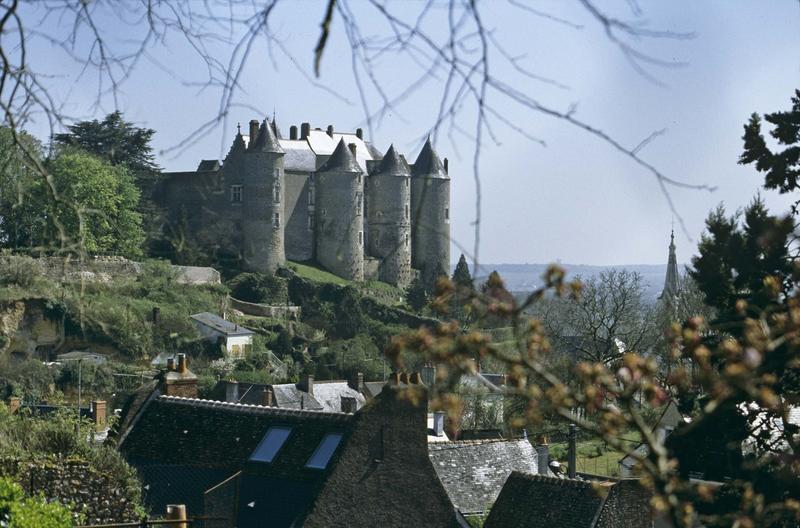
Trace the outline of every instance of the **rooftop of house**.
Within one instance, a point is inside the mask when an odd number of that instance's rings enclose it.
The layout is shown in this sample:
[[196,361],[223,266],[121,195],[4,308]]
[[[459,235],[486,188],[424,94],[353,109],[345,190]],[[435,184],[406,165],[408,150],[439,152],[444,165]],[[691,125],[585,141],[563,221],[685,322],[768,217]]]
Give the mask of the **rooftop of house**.
[[511,526],[526,528],[605,528],[621,526],[628,528],[648,528],[652,525],[649,503],[649,495],[634,479],[594,481],[552,477],[514,471],[508,478],[485,523],[485,528],[495,528]]
[[215,314],[208,312],[203,312],[189,316],[195,321],[216,331],[229,337],[242,336],[248,336],[253,335],[253,331],[230,321],[226,320]]
[[429,443],[429,457],[452,502],[461,513],[466,515],[486,512],[494,502],[512,471],[536,473],[538,469],[536,451],[527,439],[494,440]]
[[[313,393],[308,393],[305,383],[270,384],[238,383],[236,394],[238,403],[256,405],[264,405],[265,400],[264,393],[267,389],[272,391],[272,405],[282,409],[313,410],[327,412],[343,412],[342,405],[342,398],[354,398],[356,406],[355,410],[360,409],[366,401],[364,395],[353,389],[347,381],[341,380],[318,380],[313,382]],[[220,401],[224,401],[228,398],[227,386],[230,382],[224,381],[219,381],[212,391],[211,398]]]

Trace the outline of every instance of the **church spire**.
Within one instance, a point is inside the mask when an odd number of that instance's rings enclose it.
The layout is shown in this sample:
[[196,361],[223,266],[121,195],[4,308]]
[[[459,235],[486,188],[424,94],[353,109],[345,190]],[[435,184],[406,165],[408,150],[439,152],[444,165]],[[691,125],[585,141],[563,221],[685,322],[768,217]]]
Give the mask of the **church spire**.
[[674,230],[672,230],[669,248],[669,253],[667,271],[663,290],[659,298],[664,299],[674,298],[678,294],[679,288],[679,277],[676,254],[676,249],[674,241]]

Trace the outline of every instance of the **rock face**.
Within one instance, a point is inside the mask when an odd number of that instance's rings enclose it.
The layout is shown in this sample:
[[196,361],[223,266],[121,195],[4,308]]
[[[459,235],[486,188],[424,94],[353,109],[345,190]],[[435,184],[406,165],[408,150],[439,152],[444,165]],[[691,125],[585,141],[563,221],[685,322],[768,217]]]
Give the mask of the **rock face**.
[[27,299],[0,303],[0,354],[12,354],[24,357],[46,356],[48,352],[62,342],[64,335],[64,329],[63,322],[60,317],[48,310],[45,301],[38,299]]
[[14,479],[30,495],[42,493],[48,501],[56,501],[70,506],[73,512],[83,515],[83,524],[96,524],[137,521],[140,517],[139,497],[132,490],[125,488],[125,482],[117,475],[104,474],[91,467],[88,463],[78,460],[55,458],[24,460],[6,458],[0,460],[0,473]]

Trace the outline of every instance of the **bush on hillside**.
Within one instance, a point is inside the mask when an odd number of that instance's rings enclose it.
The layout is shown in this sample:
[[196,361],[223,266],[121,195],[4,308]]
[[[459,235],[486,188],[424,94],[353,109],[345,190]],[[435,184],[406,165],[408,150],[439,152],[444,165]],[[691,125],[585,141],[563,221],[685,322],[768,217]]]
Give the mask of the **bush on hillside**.
[[27,289],[31,288],[43,279],[43,272],[37,260],[27,256],[5,256],[0,258],[0,286],[16,286]]
[[229,282],[229,286],[233,297],[240,300],[253,303],[275,304],[286,304],[288,301],[288,284],[286,280],[269,274],[253,273],[241,273]]

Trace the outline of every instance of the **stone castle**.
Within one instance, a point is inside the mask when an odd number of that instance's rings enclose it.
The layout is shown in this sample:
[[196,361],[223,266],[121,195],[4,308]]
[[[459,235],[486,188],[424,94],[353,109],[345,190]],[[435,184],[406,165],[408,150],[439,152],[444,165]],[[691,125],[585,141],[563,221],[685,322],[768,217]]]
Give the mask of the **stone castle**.
[[356,281],[376,279],[402,287],[409,284],[417,272],[427,278],[450,269],[450,183],[447,158],[442,162],[428,139],[412,166],[391,145],[384,155],[363,138],[361,128],[353,133],[336,133],[331,125],[324,131],[306,124],[290,127],[289,139],[283,139],[275,120],[250,121],[247,137],[239,130],[224,161],[202,160],[196,171],[167,173],[156,198],[166,211],[170,225],[181,225],[179,236],[193,235],[199,240],[236,254],[244,270],[271,273],[288,261],[312,261],[340,277]]

